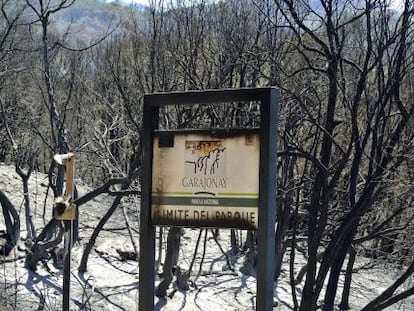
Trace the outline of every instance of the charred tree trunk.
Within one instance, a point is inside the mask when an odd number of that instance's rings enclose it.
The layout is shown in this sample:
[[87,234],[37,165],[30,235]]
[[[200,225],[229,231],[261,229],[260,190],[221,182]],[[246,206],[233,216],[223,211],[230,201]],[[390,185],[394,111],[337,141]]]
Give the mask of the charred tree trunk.
[[[341,271],[348,249],[348,243],[343,243],[340,247],[339,255],[336,257],[331,267],[328,284],[326,290],[324,302],[323,311],[330,311],[334,309],[334,303],[338,286],[338,282]],[[347,239],[352,239],[351,237]]]
[[239,246],[237,240],[236,233],[235,229],[231,229],[230,233],[231,249],[231,250],[233,254],[237,254],[239,250]]
[[5,255],[7,256],[11,249],[16,245],[18,240],[20,236],[20,218],[15,208],[5,194],[0,190],[0,203],[2,207],[3,216],[5,221],[6,229],[6,245],[5,243],[4,248],[0,253]]
[[279,208],[278,204],[277,220],[277,224],[275,244],[275,261],[276,259],[275,268],[275,280],[277,280],[281,272],[283,257],[286,250],[286,246],[285,238],[289,223],[290,212],[290,208],[293,204],[293,198],[292,200],[293,191],[290,191],[285,197]]
[[350,290],[352,277],[352,272],[356,256],[355,248],[351,246],[350,250],[349,251],[349,257],[347,265],[344,284],[341,301],[338,307],[342,310],[350,310],[349,301]]
[[23,193],[24,199],[25,213],[26,229],[27,233],[26,240],[30,246],[36,238],[36,231],[35,226],[33,220],[33,213],[31,209],[30,203],[29,190],[28,183],[35,164],[36,159],[33,155],[30,160],[29,168],[25,174],[20,166],[19,160],[16,163],[16,173],[21,177],[23,185]]
[[122,197],[121,195],[116,197],[108,211],[106,213],[99,222],[92,234],[92,235],[83,253],[80,264],[78,270],[78,271],[83,273],[87,271],[87,266],[89,255],[93,247],[100,232],[103,228],[106,223],[113,214],[121,202]]
[[[35,271],[37,264],[45,255],[48,250],[57,247],[61,243],[63,235],[63,230],[62,223],[56,219],[52,218],[39,235],[36,239],[34,245],[28,251],[26,259],[26,265],[30,270]],[[53,234],[57,233],[56,238]]]
[[157,287],[154,293],[159,297],[165,297],[168,289],[173,279],[174,275],[176,271],[178,259],[181,234],[181,228],[177,227],[171,227],[168,233],[167,242],[167,247],[164,265],[163,270],[163,279]]
[[253,271],[256,267],[257,259],[257,236],[256,232],[249,230],[247,233],[246,241],[245,243],[247,251],[243,265],[240,269],[240,271],[244,274],[248,275],[252,275]]
[[397,295],[393,296],[395,292],[414,272],[414,261],[411,264],[400,278],[398,279],[389,287],[381,294],[375,299],[365,306],[361,311],[377,311],[382,310],[394,303],[411,295],[414,293],[414,286],[405,291],[401,292]]

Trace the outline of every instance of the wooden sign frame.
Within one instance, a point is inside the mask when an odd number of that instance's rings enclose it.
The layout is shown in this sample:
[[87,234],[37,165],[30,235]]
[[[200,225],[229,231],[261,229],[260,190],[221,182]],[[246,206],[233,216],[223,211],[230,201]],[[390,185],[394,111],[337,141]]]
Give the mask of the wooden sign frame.
[[142,143],[143,161],[142,166],[142,188],[140,218],[140,249],[139,272],[139,311],[154,310],[155,260],[155,226],[151,220],[153,161],[153,153],[154,135],[159,126],[159,107],[170,105],[194,105],[231,102],[250,102],[254,101],[260,103],[260,128],[259,132],[260,142],[259,169],[258,225],[257,234],[258,247],[257,264],[257,284],[256,311],[273,311],[274,281],[275,244],[276,196],[276,150],[278,115],[278,91],[272,87],[254,88],[231,89],[162,93],[149,94],[144,96],[144,101]]

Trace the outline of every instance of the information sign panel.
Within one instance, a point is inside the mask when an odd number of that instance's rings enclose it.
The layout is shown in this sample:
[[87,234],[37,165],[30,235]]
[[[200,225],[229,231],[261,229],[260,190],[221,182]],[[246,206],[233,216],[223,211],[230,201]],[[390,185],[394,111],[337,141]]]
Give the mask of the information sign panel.
[[[274,87],[258,88],[227,89],[148,94],[144,96],[142,139],[142,180],[140,218],[139,298],[139,311],[154,310],[155,227],[157,225],[176,225],[206,227],[223,227],[257,229],[257,286],[256,311],[273,311],[276,204],[276,152],[278,91]],[[199,130],[189,129],[185,130],[159,131],[161,107],[175,105],[188,106],[233,103],[238,102],[255,102],[260,104],[260,128],[254,133],[237,132],[235,128],[219,129],[204,129],[202,134]],[[243,128],[248,132],[253,131]]]
[[160,225],[254,229],[258,228],[259,167],[259,155],[260,148],[258,131],[233,131],[229,135],[202,133],[185,133],[159,132],[155,133],[153,148],[152,197],[151,217],[153,224]]

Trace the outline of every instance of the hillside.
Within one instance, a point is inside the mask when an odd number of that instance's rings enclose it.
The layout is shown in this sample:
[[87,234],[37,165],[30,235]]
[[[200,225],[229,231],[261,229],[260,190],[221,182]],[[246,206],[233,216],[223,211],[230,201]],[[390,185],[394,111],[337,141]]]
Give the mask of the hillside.
[[[88,273],[80,274],[77,269],[83,249],[91,235],[93,229],[111,204],[111,198],[103,194],[80,209],[80,241],[73,247],[72,256],[71,297],[74,310],[137,310],[138,286],[138,263],[134,260],[127,260],[119,254],[133,251],[131,240],[125,225],[125,219],[121,210],[117,210],[99,237],[89,260]],[[175,285],[170,286],[167,299],[155,299],[156,310],[254,310],[256,286],[255,277],[242,274],[240,270],[244,258],[236,258],[227,253],[233,264],[234,271],[229,269],[225,257],[210,234],[206,240],[204,263],[199,267],[203,251],[199,249],[190,280],[191,285],[188,291],[179,291]],[[0,303],[16,310],[57,310],[61,307],[62,279],[62,270],[53,265],[52,260],[45,260],[43,265],[39,264],[36,272],[28,271],[24,266],[24,240],[20,241],[19,247],[4,260],[0,270]],[[401,271],[389,265],[373,265],[369,262],[360,258],[357,265],[358,272],[354,275],[351,297],[351,310],[357,310],[383,291]],[[21,182],[13,167],[0,164],[0,188],[10,199],[23,216]],[[34,173],[29,184],[29,189],[32,206],[36,217],[36,225],[39,232],[43,225],[42,216],[45,199],[47,176],[39,173]],[[284,262],[281,280],[275,289],[275,310],[293,310],[289,280],[288,262]],[[185,229],[183,236],[179,262],[180,269],[187,269],[192,259],[199,229]],[[133,239],[138,240],[138,221],[136,217],[140,203],[130,199],[124,202],[129,220],[133,226]],[[229,230],[221,230],[217,241],[223,249],[229,249]],[[389,308],[386,310],[412,310],[414,303],[411,298]],[[51,197],[47,196],[46,215],[51,215]],[[81,195],[88,191],[88,187],[77,181]],[[294,269],[298,272],[304,261],[299,260]],[[0,217],[0,230],[4,230],[4,219]],[[297,295],[300,295],[302,284],[296,287]],[[24,228],[24,220],[20,228]],[[25,236],[24,230],[21,237]]]
[[71,43],[75,42],[80,44],[83,43],[90,43],[103,37],[109,32],[115,31],[119,33],[125,29],[125,26],[132,17],[141,14],[145,11],[146,7],[140,4],[128,5],[116,2],[108,2],[101,0],[77,0],[73,5],[66,9],[59,12],[54,17],[51,24],[52,28],[60,34],[67,34],[67,38]]
[[[93,310],[136,310],[138,293],[138,263],[133,260],[123,260],[119,253],[133,251],[131,240],[125,225],[125,221],[121,209],[115,213],[99,237],[89,260],[88,270],[87,274],[81,274],[76,270],[84,247],[97,223],[112,202],[109,196],[101,196],[80,209],[80,242],[75,245],[72,252],[72,271],[71,284],[74,309]],[[226,269],[226,260],[215,242],[210,238],[207,243],[206,257],[195,286],[187,292],[178,292],[172,286],[169,291],[170,298],[155,301],[157,310],[212,310],[218,308],[222,310],[253,310],[255,287],[255,278],[251,276],[244,276],[239,272]],[[62,279],[62,270],[56,268],[49,259],[43,266],[39,264],[36,272],[30,272],[24,266],[24,241],[20,242],[19,249],[5,259],[9,262],[1,264],[0,275],[1,288],[0,303],[18,310],[37,310],[43,302],[44,310],[58,310],[61,305]],[[20,210],[21,216],[23,212],[21,208],[22,198],[20,179],[13,167],[0,164],[0,188]],[[47,175],[35,173],[30,180],[29,188],[32,205],[36,218],[36,224],[39,231],[43,225],[42,217],[44,197],[46,189]],[[190,263],[199,229],[188,229],[184,235],[180,263],[184,269]],[[129,218],[136,234],[138,227],[136,216],[139,202],[125,202]],[[224,249],[228,248],[228,231],[223,231],[218,238]],[[51,197],[48,198],[46,216],[51,214]],[[88,191],[87,187],[78,183],[81,195]],[[0,217],[0,230],[4,230],[4,219]],[[197,261],[193,273],[197,274],[198,269]],[[134,239],[138,240],[138,236],[134,235]],[[26,235],[24,230],[21,237]],[[22,218],[22,230],[24,222]]]

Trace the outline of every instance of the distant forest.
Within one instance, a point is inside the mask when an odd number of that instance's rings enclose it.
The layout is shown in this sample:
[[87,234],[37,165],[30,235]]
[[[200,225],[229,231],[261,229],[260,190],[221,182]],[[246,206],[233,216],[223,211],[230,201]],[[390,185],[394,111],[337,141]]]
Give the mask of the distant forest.
[[[142,154],[141,142],[143,95],[156,92],[275,86],[280,90],[277,161],[277,220],[275,261],[276,266],[275,281],[280,277],[282,260],[289,260],[291,268],[298,255],[306,257],[306,265],[299,271],[290,271],[294,310],[316,310],[322,300],[324,311],[334,310],[335,298],[340,300],[341,309],[348,310],[356,255],[402,267],[401,278],[361,310],[382,310],[414,293],[414,288],[403,284],[414,272],[413,248],[414,238],[414,1],[404,0],[398,8],[383,0],[238,0],[150,1],[150,6],[127,6],[95,0],[2,0],[0,7],[0,161],[16,167],[24,186],[34,170],[49,174],[49,187],[55,196],[60,195],[64,186],[63,171],[53,160],[53,155],[71,152],[76,155],[77,176],[94,189],[73,201],[79,208],[100,193],[110,193],[115,201],[88,242],[79,271],[86,271],[88,255],[100,230],[124,198],[140,195]],[[260,125],[259,110],[256,102],[236,103],[196,106],[169,106],[160,110],[159,127],[166,129],[209,127],[252,127]],[[28,241],[27,266],[33,270],[44,254],[61,242],[64,228],[58,220],[52,219],[42,228],[34,229],[29,196],[23,197],[25,213],[20,216],[0,188],[0,201],[7,230],[7,251],[15,247],[24,226]],[[250,230],[245,234],[232,230],[232,253],[246,257],[246,266],[256,268],[256,232]],[[169,230],[170,264],[178,255],[181,227]],[[157,287],[157,295],[164,295],[169,276],[178,271],[174,267],[164,264],[166,282]],[[338,279],[345,270],[344,292],[337,292]],[[297,296],[295,286],[304,281],[301,295]]]

